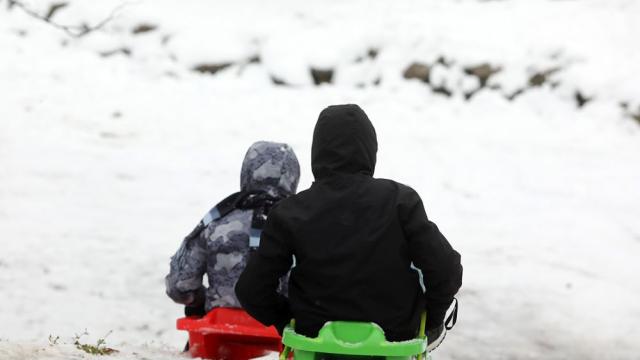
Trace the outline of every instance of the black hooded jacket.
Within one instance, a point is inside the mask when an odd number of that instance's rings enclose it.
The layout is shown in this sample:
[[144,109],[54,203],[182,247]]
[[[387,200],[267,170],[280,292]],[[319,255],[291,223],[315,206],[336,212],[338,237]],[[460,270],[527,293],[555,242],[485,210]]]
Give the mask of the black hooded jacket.
[[[380,324],[389,340],[407,340],[416,336],[421,312],[427,310],[427,328],[442,324],[447,309],[461,285],[462,271],[459,254],[453,249],[434,223],[428,220],[420,197],[413,189],[390,180],[373,178],[377,148],[376,133],[366,114],[356,105],[330,106],[322,111],[314,130],[312,150],[312,169],[316,180],[310,188],[282,201],[272,209],[264,229],[258,251],[252,256],[235,289],[238,299],[249,314],[266,325],[274,325],[280,330],[292,318],[296,318],[296,332],[314,338],[325,322],[333,320],[369,321]],[[277,293],[278,279],[292,267],[288,299]],[[418,273],[411,264],[422,271],[426,292],[422,290]]]

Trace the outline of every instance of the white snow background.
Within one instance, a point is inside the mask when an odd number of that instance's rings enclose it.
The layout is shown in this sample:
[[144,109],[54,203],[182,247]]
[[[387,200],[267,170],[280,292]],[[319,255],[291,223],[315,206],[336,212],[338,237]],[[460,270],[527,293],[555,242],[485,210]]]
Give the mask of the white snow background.
[[[359,103],[377,128],[380,151],[376,175],[409,184],[422,195],[428,213],[462,255],[464,276],[458,324],[434,355],[434,359],[640,359],[640,135],[640,103],[640,0],[382,1],[266,1],[74,0],[54,14],[51,21],[62,25],[96,24],[117,9],[106,26],[77,39],[0,0],[0,359],[93,359],[72,345],[73,335],[88,331],[81,341],[90,343],[110,332],[106,344],[120,351],[106,359],[186,359],[180,352],[187,335],[174,329],[182,309],[165,296],[163,280],[170,257],[201,216],[220,199],[238,189],[240,165],[246,148],[257,139],[291,143],[302,164],[301,190],[312,183],[309,160],[312,130],[318,114],[327,104]],[[447,87],[454,94],[448,98],[417,79],[403,79],[403,71],[414,61],[431,64],[431,85]],[[478,79],[465,73],[463,68],[486,63],[502,68],[467,102],[462,94],[478,87]],[[309,68],[334,69],[333,84],[314,85]],[[526,87],[530,76],[552,69],[549,81],[538,87]],[[233,64],[212,75],[191,70],[199,64]],[[51,1],[24,0],[25,6],[44,15]],[[132,30],[141,24],[155,25],[155,30],[134,34]],[[579,109],[575,93],[593,99]],[[57,345],[49,344],[48,335],[61,337]],[[527,89],[511,101],[506,99],[523,88]]]

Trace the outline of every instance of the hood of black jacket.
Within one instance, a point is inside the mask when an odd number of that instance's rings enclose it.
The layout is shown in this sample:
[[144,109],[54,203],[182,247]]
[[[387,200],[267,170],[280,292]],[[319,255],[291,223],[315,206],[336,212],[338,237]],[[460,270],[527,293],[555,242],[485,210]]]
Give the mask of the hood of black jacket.
[[336,105],[325,108],[320,114],[314,130],[312,148],[312,170],[315,178],[319,179],[339,173],[373,175],[375,170],[377,149],[377,139],[375,129],[366,114],[358,105],[349,104],[347,105]]

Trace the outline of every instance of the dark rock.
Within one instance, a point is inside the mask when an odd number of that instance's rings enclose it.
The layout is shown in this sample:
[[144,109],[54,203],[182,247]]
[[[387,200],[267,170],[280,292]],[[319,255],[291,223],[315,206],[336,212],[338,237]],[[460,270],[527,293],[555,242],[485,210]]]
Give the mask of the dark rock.
[[532,86],[540,86],[546,82],[546,77],[544,74],[540,73],[537,73],[535,74],[529,78],[529,85]]
[[332,83],[332,79],[334,74],[334,70],[332,69],[323,69],[311,68],[310,71],[315,85],[319,85],[323,83]]
[[439,56],[435,63],[438,64],[440,64],[448,68],[448,67],[452,66],[455,62],[453,60],[449,60],[445,57],[443,56]]
[[371,59],[371,60],[375,60],[377,57],[379,53],[379,49],[375,48],[369,48],[367,52],[367,57]]
[[428,84],[430,80],[430,69],[429,65],[422,63],[414,62],[404,71],[403,76],[406,79],[418,79]]
[[453,92],[444,86],[439,86],[437,87],[432,87],[432,92],[439,94],[445,95],[447,97],[451,97]]
[[284,81],[284,80],[273,75],[270,75],[270,78],[273,84],[280,86],[289,86],[289,84]]
[[358,56],[355,60],[356,63],[360,63],[364,61],[367,58],[371,60],[375,60],[377,57],[379,53],[379,49],[375,48],[369,48],[366,53],[365,55]]
[[480,87],[486,86],[488,79],[494,74],[502,70],[500,66],[493,67],[490,63],[484,63],[479,65],[471,66],[464,68],[464,71],[466,74],[474,76],[478,78],[480,82]]
[[471,100],[471,99],[474,95],[480,91],[480,89],[477,89],[469,92],[465,92],[464,95],[464,99],[467,101]]
[[578,108],[582,108],[584,106],[589,102],[593,100],[593,97],[588,97],[578,90],[574,93],[574,98],[576,101]]
[[204,63],[206,64],[201,64],[194,67],[192,70],[202,73],[212,74],[212,75],[232,65],[232,63]]
[[519,89],[518,89],[511,94],[506,96],[506,99],[510,101],[513,101],[517,97],[525,92],[525,89],[521,88]]
[[153,31],[157,29],[157,26],[152,24],[145,23],[141,23],[136,26],[132,29],[132,33],[136,35]]
[[260,55],[255,55],[251,57],[250,57],[247,62],[250,63],[261,63],[261,60]]
[[555,68],[551,68],[546,70],[534,73],[529,79],[529,86],[534,87],[538,87],[542,85],[548,81],[550,76],[560,70],[560,68],[556,67]]

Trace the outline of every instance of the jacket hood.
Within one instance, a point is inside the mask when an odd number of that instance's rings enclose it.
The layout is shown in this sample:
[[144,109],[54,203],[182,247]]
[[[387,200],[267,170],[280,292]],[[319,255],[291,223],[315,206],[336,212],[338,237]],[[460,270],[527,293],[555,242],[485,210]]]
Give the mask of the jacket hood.
[[325,108],[320,114],[314,130],[312,148],[312,170],[315,178],[319,179],[337,173],[358,173],[373,176],[375,168],[378,144],[375,129],[366,114],[358,105],[349,104],[347,105],[336,105]]
[[297,158],[291,147],[288,144],[263,141],[259,141],[251,145],[246,154],[242,165],[241,174],[241,191],[265,191],[275,197],[286,197],[296,193],[300,175],[300,170]]

